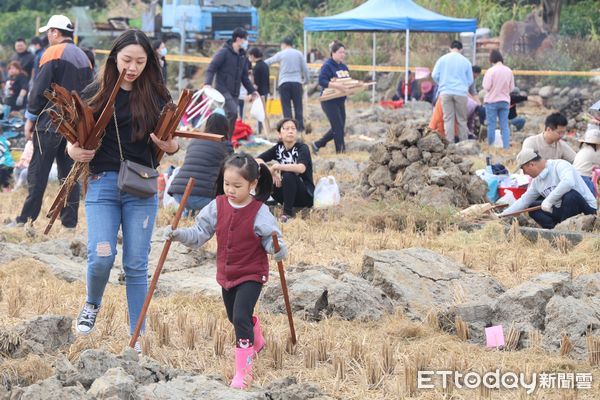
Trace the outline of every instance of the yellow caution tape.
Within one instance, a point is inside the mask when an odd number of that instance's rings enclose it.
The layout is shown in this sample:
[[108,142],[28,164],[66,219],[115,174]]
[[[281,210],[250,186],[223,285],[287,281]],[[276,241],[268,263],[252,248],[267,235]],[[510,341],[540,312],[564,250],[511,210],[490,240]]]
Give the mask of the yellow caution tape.
[[[514,75],[531,76],[572,76],[587,77],[600,76],[600,71],[561,71],[539,70],[513,70]],[[372,65],[348,65],[349,70],[353,71],[376,72],[405,72],[406,68],[399,66],[377,66],[373,67]],[[208,57],[203,57],[180,55],[167,55],[165,60],[170,61],[203,64],[208,64],[212,59]],[[308,64],[309,68],[320,69],[323,64],[313,63]],[[108,55],[110,51],[106,50],[94,50],[98,54]],[[481,73],[485,73],[484,69]]]

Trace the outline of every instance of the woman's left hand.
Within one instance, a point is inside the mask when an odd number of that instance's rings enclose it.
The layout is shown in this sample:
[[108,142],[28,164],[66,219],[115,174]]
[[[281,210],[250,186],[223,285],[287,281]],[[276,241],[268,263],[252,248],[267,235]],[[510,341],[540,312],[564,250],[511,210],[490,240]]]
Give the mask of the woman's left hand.
[[175,138],[171,137],[170,139],[166,140],[161,140],[153,133],[151,133],[150,136],[152,140],[158,148],[168,154],[172,154],[177,152],[179,150],[179,146],[177,141]]

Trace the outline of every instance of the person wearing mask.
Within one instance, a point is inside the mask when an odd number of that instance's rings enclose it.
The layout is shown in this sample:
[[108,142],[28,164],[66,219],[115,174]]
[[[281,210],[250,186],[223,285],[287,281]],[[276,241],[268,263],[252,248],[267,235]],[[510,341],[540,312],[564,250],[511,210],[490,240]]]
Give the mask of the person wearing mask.
[[240,86],[243,85],[250,95],[254,98],[258,97],[258,93],[254,88],[248,76],[249,66],[249,62],[246,56],[246,51],[248,47],[248,33],[242,28],[236,28],[232,33],[232,38],[227,41],[215,54],[208,67],[205,76],[204,87],[211,87],[215,79],[215,89],[221,93],[225,99],[224,109],[230,125],[230,134],[233,134],[238,112],[238,99],[240,92]]
[[463,47],[461,41],[453,41],[450,46],[450,52],[438,59],[434,67],[432,74],[433,79],[437,82],[439,97],[441,101],[443,113],[445,134],[449,143],[454,143],[455,139],[455,122],[458,126],[458,141],[467,140],[469,132],[467,125],[467,104],[468,100],[467,96],[469,88],[473,82],[473,76],[471,64],[461,53]]
[[264,61],[268,66],[279,63],[279,69],[278,86],[284,118],[294,118],[298,123],[300,132],[304,132],[305,128],[303,114],[303,84],[308,83],[309,75],[308,67],[305,59],[302,53],[293,47],[293,40],[289,37],[285,37],[280,44],[281,51]]
[[[33,138],[34,151],[27,175],[28,187],[28,194],[19,215],[10,225],[23,224],[28,221],[35,221],[39,215],[52,164],[56,159],[59,180],[64,180],[72,168],[73,162],[65,150],[67,141],[56,130],[47,112],[42,112],[48,103],[43,93],[51,88],[51,84],[55,83],[70,91],[80,92],[93,80],[93,71],[86,54],[73,43],[74,27],[69,19],[62,15],[53,15],[45,26],[38,30],[47,35],[50,46],[44,53],[40,62],[39,71],[29,95],[28,106],[25,116],[27,120],[24,129],[26,140]],[[63,208],[60,215],[63,226],[73,228],[77,225],[79,200],[79,185],[76,183],[67,200],[67,206]]]
[[543,132],[537,135],[531,136],[524,140],[522,148],[528,148],[533,150],[538,153],[541,157],[547,160],[556,159],[562,159],[567,161],[572,164],[576,155],[575,151],[563,140],[561,140],[567,131],[568,120],[565,116],[559,113],[552,113],[545,119],[545,128]]
[[[11,111],[15,111],[22,110],[26,104],[28,89],[28,77],[21,67],[18,61],[11,61],[8,65],[8,78],[5,84],[4,91],[4,97],[3,99],[4,105],[10,107]],[[5,116],[6,119],[9,116]]]
[[162,74],[165,84],[167,83],[167,64],[166,57],[168,52],[165,43],[161,40],[154,40],[152,43],[152,47],[158,58],[161,68]]
[[225,142],[216,142],[201,140],[192,140],[187,148],[183,164],[169,187],[169,194],[175,198],[180,203],[190,176],[195,178],[196,182],[187,202],[186,210],[199,211],[216,198],[216,182],[218,174],[224,161],[233,151],[229,136],[229,124],[227,118],[223,115],[215,112],[209,116],[205,125],[204,132],[225,136]]
[[[336,153],[343,153],[345,150],[345,143],[344,139],[345,133],[346,114],[345,107],[346,96],[321,102],[321,106],[330,123],[330,129],[318,140],[312,143],[312,149],[315,154],[330,141],[334,139]],[[345,86],[341,83],[336,82],[337,79],[342,78],[349,77],[348,68],[344,63],[346,54],[344,45],[340,42],[336,40],[330,44],[330,58],[326,60],[321,69],[318,81],[323,91],[326,88],[332,88],[345,92]]]
[[45,36],[40,37],[36,36],[31,39],[31,48],[33,51],[34,56],[34,60],[31,78],[30,82],[33,83],[35,77],[39,70],[39,64],[41,60],[43,54],[45,50],[48,46],[48,38]]
[[510,146],[509,112],[510,102],[510,94],[515,86],[513,73],[511,69],[503,64],[503,58],[501,53],[497,50],[492,50],[489,55],[489,60],[492,67],[486,71],[483,80],[483,87],[486,92],[484,99],[484,105],[486,110],[487,128],[487,136],[488,144],[492,145],[495,140],[496,124],[498,120],[502,137],[503,148],[507,150]]
[[22,68],[26,73],[28,78],[30,78],[33,70],[35,56],[28,50],[26,42],[24,38],[19,38],[15,41],[14,48],[16,53],[11,56],[10,61],[18,61]]

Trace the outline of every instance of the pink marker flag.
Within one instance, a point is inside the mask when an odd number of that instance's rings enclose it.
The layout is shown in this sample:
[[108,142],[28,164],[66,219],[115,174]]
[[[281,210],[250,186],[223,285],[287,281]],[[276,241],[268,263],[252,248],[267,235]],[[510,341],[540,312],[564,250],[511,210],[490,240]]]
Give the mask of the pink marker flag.
[[502,325],[496,325],[498,326],[493,326],[486,328],[485,327],[486,343],[486,347],[495,347],[504,346],[505,342]]

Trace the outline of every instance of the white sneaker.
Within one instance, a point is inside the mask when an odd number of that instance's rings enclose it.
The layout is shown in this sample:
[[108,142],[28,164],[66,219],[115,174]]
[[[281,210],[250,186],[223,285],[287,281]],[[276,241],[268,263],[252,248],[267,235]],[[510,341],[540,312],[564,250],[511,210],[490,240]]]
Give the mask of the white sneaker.
[[85,335],[89,334],[94,328],[96,320],[97,315],[100,307],[86,302],[81,311],[77,319],[76,329],[79,334]]
[[135,343],[134,347],[133,347],[135,351],[139,354],[143,353],[142,352],[142,349],[140,340],[137,340]]

